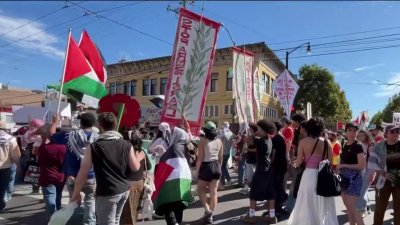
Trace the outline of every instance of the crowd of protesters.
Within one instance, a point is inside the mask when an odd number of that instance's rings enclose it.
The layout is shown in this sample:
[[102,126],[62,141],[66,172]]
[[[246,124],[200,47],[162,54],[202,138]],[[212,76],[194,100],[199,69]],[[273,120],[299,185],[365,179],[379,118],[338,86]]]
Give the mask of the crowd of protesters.
[[[183,219],[184,211],[194,199],[191,190],[192,178],[197,184],[197,192],[205,214],[199,218],[204,224],[212,224],[218,203],[218,191],[233,187],[242,188],[238,191],[249,196],[249,210],[240,218],[244,223],[255,224],[259,219],[268,224],[276,224],[283,216],[288,216],[288,224],[295,225],[338,224],[334,197],[323,197],[316,193],[320,163],[328,159],[332,167],[347,183],[341,182],[341,194],[350,225],[363,225],[366,214],[374,213],[374,225],[381,225],[391,196],[393,200],[395,225],[400,225],[400,144],[399,137],[400,127],[394,125],[372,126],[367,130],[359,129],[358,124],[348,123],[343,131],[330,131],[325,129],[324,119],[316,117],[308,120],[300,113],[274,121],[263,119],[255,123],[241,124],[238,132],[232,133],[229,122],[224,122],[220,130],[213,121],[205,123],[199,137],[193,135],[185,117],[179,126],[174,127],[167,123],[161,123],[156,132],[143,128],[124,128],[117,130],[117,119],[113,113],[82,113],[80,117],[80,128],[73,130],[58,130],[59,119],[55,115],[50,124],[45,125],[43,121],[36,119],[31,121],[28,128],[19,141],[5,131],[5,123],[0,122],[0,213],[11,199],[17,166],[25,176],[25,181],[32,184],[32,194],[42,193],[48,219],[60,208],[63,190],[66,185],[71,202],[81,204],[84,211],[82,224],[95,225],[135,224],[139,217],[138,212],[153,214],[156,218],[164,218],[168,225],[180,224]],[[368,188],[376,188],[376,206],[373,213],[370,206]],[[262,217],[256,216],[257,202],[265,202]],[[152,168],[150,157],[155,161],[154,176],[147,175]],[[301,165],[305,167],[299,183],[295,185],[298,178]],[[233,167],[238,173],[237,185],[233,181]],[[143,147],[144,139],[150,141],[146,152]],[[173,192],[170,196],[166,196],[165,188]]]

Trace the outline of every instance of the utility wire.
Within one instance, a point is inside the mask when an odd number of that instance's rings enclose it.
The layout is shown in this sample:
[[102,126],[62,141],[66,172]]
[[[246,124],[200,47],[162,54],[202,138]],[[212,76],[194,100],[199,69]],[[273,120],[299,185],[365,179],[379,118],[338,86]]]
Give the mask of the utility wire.
[[[312,44],[312,48],[317,47],[336,44],[346,43],[351,44],[352,42],[366,40],[375,39],[379,38],[386,37],[400,36],[400,33],[395,33],[393,34],[383,35],[368,37],[353,39],[344,40],[331,42],[322,43],[316,44]],[[286,51],[291,48],[283,48],[279,49],[275,49],[271,51],[277,52],[282,51]]]
[[74,3],[70,1],[67,1],[74,5],[86,11],[91,14],[105,19],[113,23],[129,29],[146,36],[159,41],[161,42],[172,46],[173,44],[169,42],[152,35],[135,28],[131,27],[132,26],[127,25],[115,20],[109,18],[99,14],[93,11],[81,6]]
[[0,46],[0,48],[6,47],[19,42],[27,39],[31,37],[47,31],[62,25],[72,22],[81,18],[85,16],[86,15],[82,15],[78,17],[76,17],[71,19],[55,25],[47,28],[38,32],[22,38],[16,40]]
[[101,13],[111,11],[117,9],[118,9],[126,7],[140,4],[145,2],[149,0],[145,0],[143,1],[130,3],[118,6],[111,8],[98,11],[95,13]]
[[47,17],[56,13],[68,7],[69,6],[63,6],[63,7],[56,10],[50,12],[44,15],[30,21],[26,23],[12,29],[0,34],[0,36],[3,36],[9,33],[19,29],[23,27],[33,23]]

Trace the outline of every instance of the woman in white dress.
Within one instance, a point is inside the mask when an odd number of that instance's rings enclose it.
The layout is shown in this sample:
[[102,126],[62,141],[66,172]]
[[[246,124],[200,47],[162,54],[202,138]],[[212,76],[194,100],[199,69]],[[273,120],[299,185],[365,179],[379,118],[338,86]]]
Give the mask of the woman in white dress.
[[[324,142],[324,138],[321,136],[324,129],[324,123],[322,118],[311,118],[307,123],[305,128],[309,136],[304,138],[299,142],[297,159],[294,161],[293,166],[298,167],[302,162],[306,162],[306,168],[302,176],[299,188],[295,205],[288,222],[289,225],[338,225],[338,221],[336,213],[335,201],[333,197],[324,197],[317,195],[316,191],[319,163],[323,160]],[[332,149],[330,144],[328,144],[328,157],[329,161],[332,161]]]

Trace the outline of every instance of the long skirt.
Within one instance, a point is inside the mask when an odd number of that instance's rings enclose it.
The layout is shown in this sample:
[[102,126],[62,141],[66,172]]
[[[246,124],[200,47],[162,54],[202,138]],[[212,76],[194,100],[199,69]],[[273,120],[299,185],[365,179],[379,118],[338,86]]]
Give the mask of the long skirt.
[[335,201],[334,197],[324,197],[317,195],[316,190],[317,185],[318,169],[306,168],[302,176],[297,197],[296,201],[295,206],[290,216],[288,223],[290,225],[338,225],[338,221],[336,213]]

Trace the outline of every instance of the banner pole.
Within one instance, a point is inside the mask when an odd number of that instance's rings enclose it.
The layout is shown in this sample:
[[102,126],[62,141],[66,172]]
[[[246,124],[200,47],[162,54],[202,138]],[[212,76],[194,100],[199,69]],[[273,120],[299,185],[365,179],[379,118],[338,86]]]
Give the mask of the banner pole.
[[117,132],[119,129],[120,125],[124,111],[125,107],[125,104],[123,103],[121,104],[120,105],[118,110],[117,125]]
[[62,75],[61,82],[59,98],[57,108],[57,115],[59,114],[60,110],[61,98],[63,91],[64,80],[66,67],[68,53],[70,42],[71,33],[72,29],[70,27],[69,29],[67,39],[67,44],[65,54],[65,58]]

